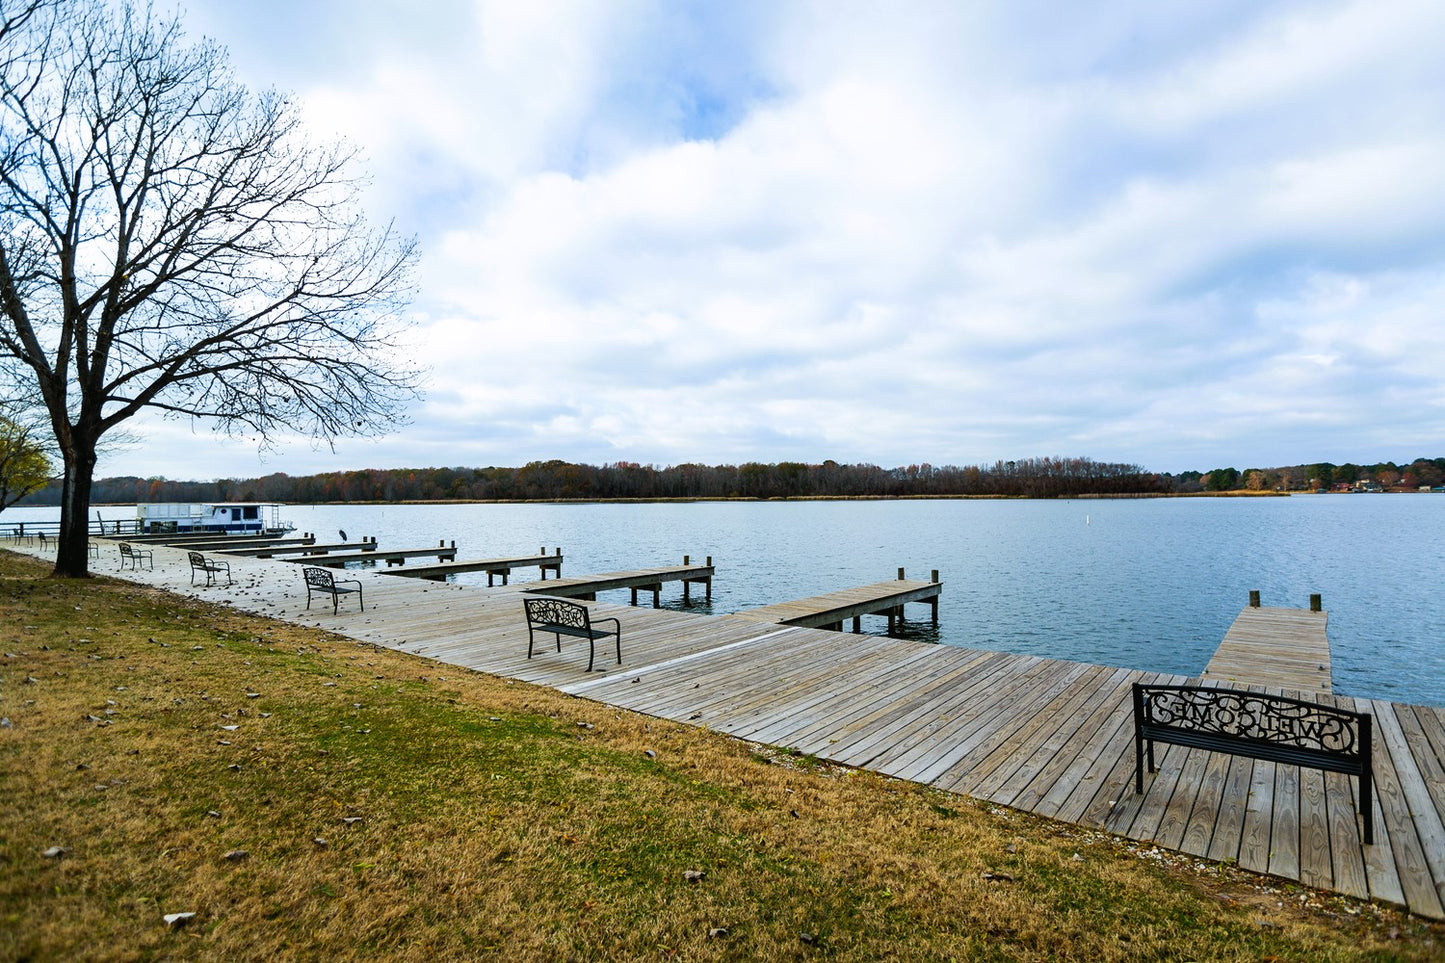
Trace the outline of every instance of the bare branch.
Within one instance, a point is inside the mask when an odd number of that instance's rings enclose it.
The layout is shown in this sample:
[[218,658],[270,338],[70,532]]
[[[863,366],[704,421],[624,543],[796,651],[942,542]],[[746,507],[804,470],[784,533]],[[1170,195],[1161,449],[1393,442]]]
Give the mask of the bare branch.
[[259,436],[264,447],[279,433],[300,433],[322,441],[392,429],[416,395],[420,374],[400,359],[395,340],[405,324],[416,254],[414,241],[368,227],[355,204],[360,183],[352,148],[308,141],[293,102],[270,90],[255,95],[234,81],[223,51],[212,43],[187,44],[179,20],[157,18],[150,9],[96,0],[0,0],[0,352],[27,381],[29,395],[43,405],[65,463],[67,492],[61,518],[84,517],[97,442],[144,409],[213,422],[223,431]]

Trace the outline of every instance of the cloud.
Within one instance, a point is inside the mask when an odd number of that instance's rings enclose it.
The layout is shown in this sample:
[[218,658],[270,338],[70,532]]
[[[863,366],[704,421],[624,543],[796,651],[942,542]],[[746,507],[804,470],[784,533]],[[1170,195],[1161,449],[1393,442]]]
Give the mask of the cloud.
[[[783,459],[944,463],[1074,452],[1175,470],[1219,464],[1414,457],[1442,434],[1438,305],[1445,257],[1437,226],[1445,215],[1445,68],[1433,47],[1445,27],[1445,9],[1428,2],[1218,3],[1185,10],[1136,1],[1077,8],[1054,4],[680,4],[458,3],[419,10],[372,2],[338,26],[334,7],[264,5],[246,21],[211,1],[192,13],[232,36],[239,70],[276,73],[299,94],[314,125],[358,140],[371,156],[376,210],[422,233],[419,359],[434,367],[434,385],[405,435],[365,446],[344,442],[332,464],[518,464],[534,458],[659,462]],[[277,464],[325,465],[330,455],[288,454]],[[304,33],[299,7],[329,27]]]

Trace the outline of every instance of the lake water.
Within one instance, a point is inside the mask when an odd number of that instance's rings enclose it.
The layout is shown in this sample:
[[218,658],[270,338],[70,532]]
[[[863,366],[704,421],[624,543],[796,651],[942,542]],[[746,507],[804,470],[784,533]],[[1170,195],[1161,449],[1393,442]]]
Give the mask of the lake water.
[[[417,547],[455,539],[460,559],[523,555],[562,546],[567,576],[668,565],[712,556],[717,569],[711,605],[693,603],[692,610],[719,614],[894,578],[900,566],[917,579],[938,568],[944,587],[936,632],[924,606],[909,607],[907,635],[951,644],[1183,674],[1200,672],[1254,588],[1261,590],[1264,605],[1307,607],[1310,593],[1322,593],[1329,614],[1336,690],[1343,694],[1445,706],[1445,578],[1445,496],[1422,494],[1117,500],[1023,501],[710,502],[679,504],[553,504],[288,506],[282,514],[298,528],[331,541],[342,528],[354,539],[370,534],[389,547]],[[5,521],[56,518],[56,509],[9,509]],[[664,591],[665,605],[681,607],[681,586],[673,582]],[[106,518],[132,518],[133,508],[103,508]],[[865,617],[864,630],[882,633],[886,620]],[[466,575],[460,581],[485,585],[485,575]],[[626,591],[602,598],[625,602]]]

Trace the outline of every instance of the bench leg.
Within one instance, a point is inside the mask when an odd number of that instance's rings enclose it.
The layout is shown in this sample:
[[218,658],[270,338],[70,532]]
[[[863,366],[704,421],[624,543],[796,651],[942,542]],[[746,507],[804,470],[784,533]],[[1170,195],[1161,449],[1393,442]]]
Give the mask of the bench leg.
[[1364,821],[1363,840],[1366,845],[1373,845],[1372,788],[1372,774],[1367,773],[1358,777],[1360,781],[1360,811]]

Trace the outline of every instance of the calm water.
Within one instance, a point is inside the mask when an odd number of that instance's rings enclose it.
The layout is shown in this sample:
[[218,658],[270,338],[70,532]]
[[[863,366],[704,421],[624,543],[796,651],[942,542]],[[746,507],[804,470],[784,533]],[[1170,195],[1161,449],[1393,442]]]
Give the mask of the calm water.
[[[461,559],[521,555],[561,545],[566,556],[564,574],[576,575],[674,564],[711,555],[717,568],[712,606],[694,604],[693,610],[721,613],[893,578],[901,565],[913,579],[938,569],[945,584],[937,632],[926,622],[927,607],[910,607],[909,635],[944,643],[1186,674],[1200,672],[1253,589],[1261,589],[1264,605],[1307,606],[1309,593],[1322,593],[1329,612],[1336,687],[1345,694],[1445,706],[1445,560],[1436,549],[1445,541],[1445,495],[1355,495],[1252,499],[726,503],[611,505],[290,506],[282,514],[298,528],[331,540],[341,528],[351,536],[373,535],[392,548],[456,540]],[[6,521],[56,517],[55,509],[10,509]],[[668,606],[681,607],[681,586],[673,583],[663,593]],[[865,630],[883,632],[882,617],[864,620]],[[110,508],[105,517],[133,517],[133,510]],[[468,575],[461,581],[485,585],[485,575]],[[625,602],[623,591],[603,598]]]

